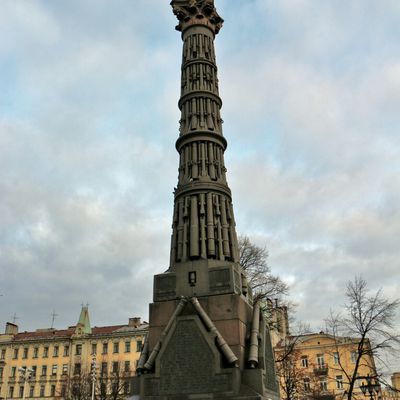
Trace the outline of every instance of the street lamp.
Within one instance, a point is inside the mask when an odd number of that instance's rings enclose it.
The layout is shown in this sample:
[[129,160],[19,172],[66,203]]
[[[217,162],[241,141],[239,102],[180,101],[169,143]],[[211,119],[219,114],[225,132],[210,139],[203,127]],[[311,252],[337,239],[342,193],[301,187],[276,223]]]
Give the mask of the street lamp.
[[25,400],[26,394],[26,385],[27,381],[31,378],[31,375],[33,371],[31,368],[25,367],[20,367],[18,369],[22,375],[24,383],[23,386],[23,393],[22,400]]
[[94,400],[95,391],[96,373],[96,355],[95,352],[92,356],[92,368],[91,372],[92,384],[92,393],[91,400]]
[[368,392],[370,396],[370,400],[373,400],[374,398],[374,392],[379,393],[380,389],[380,385],[377,383],[372,383],[372,379],[368,374],[366,378],[367,383],[365,385],[364,381],[360,386],[360,388],[365,396],[367,393]]

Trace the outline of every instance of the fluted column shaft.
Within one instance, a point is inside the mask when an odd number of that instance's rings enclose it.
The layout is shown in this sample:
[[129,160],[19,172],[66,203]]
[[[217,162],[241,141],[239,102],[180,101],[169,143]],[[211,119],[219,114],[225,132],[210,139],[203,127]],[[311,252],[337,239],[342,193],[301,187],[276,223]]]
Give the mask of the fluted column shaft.
[[222,24],[222,20],[216,12],[212,2],[205,0],[203,2],[183,1],[175,1],[171,3],[180,22],[177,29],[182,31],[183,46],[181,76],[181,96],[178,104],[181,111],[180,132],[176,145],[180,157],[179,166],[178,183],[175,193],[172,233],[170,268],[175,268],[179,263],[197,259],[211,259],[238,262],[237,238],[230,190],[226,180],[226,170],[224,160],[224,154],[227,144],[222,132],[222,119],[220,113],[222,102],[219,96],[217,70],[214,45],[214,38]]

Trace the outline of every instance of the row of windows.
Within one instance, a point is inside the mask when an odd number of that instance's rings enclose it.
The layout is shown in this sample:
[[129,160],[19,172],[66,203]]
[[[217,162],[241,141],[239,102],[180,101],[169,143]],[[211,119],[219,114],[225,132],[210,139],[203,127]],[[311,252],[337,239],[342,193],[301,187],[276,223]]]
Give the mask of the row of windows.
[[[40,385],[39,390],[39,396],[43,397],[47,396],[54,397],[58,394],[56,390],[56,385],[50,385],[50,391],[46,393],[46,389],[45,385]],[[8,395],[9,398],[13,398],[15,396],[20,398],[24,398],[24,387],[22,384],[18,389],[18,393],[16,392],[16,388],[13,386],[9,386]],[[37,396],[37,391],[35,385],[31,385],[29,388],[29,397],[31,398]],[[117,383],[113,383],[111,387],[112,394],[121,393],[121,389]],[[129,382],[124,382],[123,389],[124,394],[128,395],[130,392],[130,386]],[[103,397],[107,394],[107,386],[104,382],[100,386],[100,390]],[[66,397],[67,385],[62,385],[60,389],[59,393],[62,397]],[[72,386],[72,394],[75,396],[79,395],[79,386]]]
[[[14,386],[9,386],[8,397],[11,398],[17,395]],[[39,396],[41,397],[45,397],[46,393],[45,389],[45,385],[41,385],[39,388]],[[52,397],[56,396],[56,385],[51,385],[50,387],[50,391],[49,395]],[[33,385],[29,387],[29,397],[35,397],[35,386]],[[19,386],[18,395],[18,397],[22,398],[24,393],[24,386],[22,385],[23,386]]]
[[[112,373],[117,373],[120,369],[122,364],[116,361],[111,363],[112,369],[111,369]],[[101,375],[108,374],[108,362],[102,362],[100,367],[100,371]],[[30,366],[29,377],[34,378],[37,376],[38,372],[37,366]],[[40,376],[47,376],[48,369],[48,365],[42,365],[40,370],[41,374]],[[81,363],[74,363],[74,374],[80,374],[81,370]],[[123,368],[124,372],[130,372],[130,361],[124,361]],[[58,371],[58,365],[54,364],[51,368],[51,376],[56,376]],[[12,367],[10,377],[15,378],[17,374],[17,367]],[[68,374],[68,364],[62,364],[62,374]],[[3,367],[0,367],[0,378],[4,377],[3,376]],[[23,372],[21,372],[19,376],[23,376]],[[24,365],[22,368],[23,369],[27,368]]]
[[[117,394],[121,394],[122,390],[125,395],[128,395],[130,392],[130,386],[129,382],[125,382],[123,383],[123,387],[122,389],[118,383],[113,383],[108,387],[112,390],[107,390],[107,386],[109,386],[105,383],[103,381],[100,385],[100,393],[102,398],[106,398],[107,392],[109,392],[114,396],[111,396],[115,398]],[[71,391],[72,397],[77,398],[82,398],[81,387],[78,385],[75,386],[72,386]],[[66,396],[66,386],[62,386],[61,389],[61,396],[65,398]],[[91,388],[90,390],[90,394],[92,392]]]
[[[112,352],[115,353],[119,353],[120,349],[120,343],[118,342],[113,342],[112,345]],[[109,343],[107,342],[103,342],[101,350],[102,350],[102,354],[108,354],[109,348]],[[131,351],[131,342],[129,341],[125,341],[124,344],[124,352],[126,353],[130,353]],[[142,350],[142,342],[143,341],[140,340],[136,341],[136,352],[141,352]],[[97,354],[98,349],[97,348],[97,343],[92,343],[91,348],[91,354]],[[80,347],[81,348],[76,348],[76,353],[81,352],[82,348]],[[76,345],[77,347],[83,345]]]
[[[340,390],[343,389],[343,376],[338,374],[335,378],[336,388]],[[321,391],[327,391],[328,389],[328,382],[326,378],[324,378],[319,381],[319,387]],[[307,392],[311,391],[311,383],[310,378],[304,378],[303,380],[304,390]]]
[[[111,363],[111,372],[114,373],[118,373],[123,367],[123,372],[130,372],[131,368],[130,361],[128,360],[123,363],[116,361],[115,361]],[[100,375],[107,375],[108,373],[109,366],[107,362],[102,362],[100,366]],[[81,373],[81,363],[75,363],[74,366],[74,374],[76,375]],[[97,366],[92,364],[91,368],[93,371],[93,368],[97,368]],[[136,367],[138,362],[139,361],[136,361]]]
[[[323,354],[317,354],[316,357],[316,363],[319,368],[325,368],[326,366],[325,359],[325,355]],[[304,368],[308,368],[309,364],[309,361],[308,356],[302,356],[301,359],[301,366]],[[340,361],[340,357],[338,352],[334,352],[333,355],[333,361],[334,365],[338,365]],[[352,363],[356,363],[357,358],[357,354],[358,355],[356,351],[352,351],[350,354],[351,360]]]
[[[36,377],[38,373],[38,369],[36,365],[34,365],[29,368],[28,373],[28,377],[32,378]],[[47,375],[48,367],[47,365],[42,365],[41,368],[40,373],[41,371],[41,376],[45,376]],[[54,364],[51,368],[51,375],[53,376],[57,375],[57,373],[58,365]],[[12,368],[11,366],[11,373],[10,377],[15,378],[17,374],[17,367],[13,366]],[[62,374],[68,374],[68,364],[63,364],[62,367]],[[3,373],[3,367],[0,367],[0,377],[2,377]],[[20,376],[24,376],[24,372],[20,372]],[[22,369],[26,369],[25,365],[24,367],[23,365]]]
[[[112,342],[112,353],[119,353],[120,349],[120,342]],[[52,351],[52,357],[58,357],[60,353],[60,345],[54,345]],[[131,353],[131,341],[124,341],[124,353]],[[27,359],[29,356],[29,347],[22,347],[22,359]],[[109,343],[105,341],[102,345],[102,354],[108,354],[109,348]],[[82,344],[75,344],[75,355],[81,355],[83,346]],[[70,345],[63,345],[63,356],[65,357],[69,356],[70,350]],[[45,358],[49,357],[49,346],[44,346],[42,353],[42,358]],[[33,351],[32,358],[39,358],[39,346],[33,347]],[[12,359],[18,359],[20,354],[20,348],[14,348]],[[136,352],[141,352],[142,348],[142,341],[139,339],[136,343]],[[91,343],[91,354],[97,354],[97,343]],[[0,355],[0,359],[6,359],[6,349],[2,348]]]
[[[111,393],[114,395],[121,392],[121,389],[120,389],[118,384],[117,383],[113,383],[111,387]],[[107,386],[105,383],[101,383],[100,387],[101,397],[103,398],[106,396],[107,392]],[[124,382],[123,389],[124,394],[127,395],[130,393],[130,386],[129,382]]]
[[[22,359],[27,359],[29,356],[29,347],[22,347]],[[44,346],[42,353],[42,358],[46,358],[49,357],[49,346]],[[53,348],[52,357],[58,357],[59,355],[60,346],[56,345]],[[18,359],[20,353],[20,348],[13,348],[13,354],[12,359]],[[33,351],[32,358],[39,358],[39,346],[33,347]],[[69,345],[64,345],[63,350],[63,357],[69,356]],[[6,348],[1,349],[0,358],[4,360],[6,357]]]

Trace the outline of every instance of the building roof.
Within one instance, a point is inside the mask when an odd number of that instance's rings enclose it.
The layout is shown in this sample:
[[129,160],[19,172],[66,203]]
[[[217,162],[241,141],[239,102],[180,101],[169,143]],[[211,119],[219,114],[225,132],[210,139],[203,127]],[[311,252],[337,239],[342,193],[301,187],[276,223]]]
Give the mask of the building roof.
[[0,333],[0,343],[20,342],[40,340],[67,340],[73,337],[89,337],[93,338],[97,336],[105,336],[115,334],[125,335],[123,334],[143,333],[148,330],[148,322],[143,322],[142,324],[140,317],[129,318],[128,324],[97,327],[91,327],[90,324],[88,305],[82,307],[77,325],[70,326],[66,329],[54,329],[52,328],[40,329],[30,332],[27,331],[18,333],[18,326],[7,322],[6,329],[6,334],[2,335]]
[[[16,342],[20,342],[32,340],[39,340],[64,339],[68,339],[75,335],[75,326],[73,326],[63,330],[51,329],[42,329],[30,332],[25,331],[14,335],[11,341]],[[93,327],[91,334],[88,334],[88,336],[97,336],[108,335],[114,333],[137,333],[145,331],[148,329],[148,324],[144,323],[137,327],[133,327],[128,325],[118,325],[98,327]]]
[[[319,332],[317,333],[310,333],[299,335],[293,335],[289,336],[284,339],[280,340],[277,344],[277,348],[285,346],[285,342],[294,342],[298,345],[305,344],[309,341],[311,345],[314,340],[323,338],[328,340],[337,344],[345,344],[356,343],[360,341],[360,338],[351,337],[345,336],[334,336],[330,334],[323,332]],[[368,337],[364,340],[368,341]],[[324,344],[327,345],[327,343]]]

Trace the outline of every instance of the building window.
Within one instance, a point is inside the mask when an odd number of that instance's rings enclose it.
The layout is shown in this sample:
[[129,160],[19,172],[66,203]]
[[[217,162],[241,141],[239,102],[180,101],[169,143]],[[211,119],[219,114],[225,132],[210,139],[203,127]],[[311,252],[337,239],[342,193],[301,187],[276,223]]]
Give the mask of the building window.
[[81,355],[82,353],[82,344],[76,344],[75,349],[75,355]]
[[29,397],[34,397],[34,386],[30,386],[29,395]]
[[39,347],[38,349],[38,347],[34,347],[33,352],[33,358],[38,358]]
[[107,362],[102,362],[101,365],[101,375],[106,375],[107,373]]
[[53,397],[55,396],[55,391],[56,387],[55,385],[51,385],[51,391],[50,396]]
[[64,397],[65,399],[66,393],[66,389],[67,389],[66,385],[62,385],[61,388],[61,397]]
[[16,367],[12,367],[11,370],[11,377],[15,377],[16,375]]
[[108,344],[106,341],[104,344],[103,342],[103,347],[102,354],[107,354],[108,352]]
[[301,365],[303,368],[307,368],[308,366],[308,357],[306,356],[302,356],[301,359]]
[[3,361],[5,359],[6,355],[6,349],[1,349],[1,355],[0,357]]
[[23,350],[23,354],[22,358],[24,359],[28,358],[28,347],[25,347]]
[[19,389],[19,397],[22,398],[24,393],[24,386],[20,386]]
[[19,349],[17,348],[14,349],[13,359],[18,359],[18,357]]
[[323,368],[325,367],[324,354],[317,354],[317,362],[318,368]]
[[124,366],[124,371],[126,372],[130,372],[130,361],[125,361]]
[[352,363],[356,363],[357,359],[357,353],[356,351],[352,351],[351,354],[351,361]]
[[80,388],[78,384],[74,384],[72,387],[72,393],[73,397],[78,397],[79,399],[80,395]]
[[360,374],[358,373],[357,372],[356,378],[354,384],[354,388],[358,388],[359,389],[362,383],[360,378]]
[[112,393],[114,396],[118,394],[118,385],[116,383],[112,383],[112,389],[111,387]]
[[119,367],[119,363],[117,362],[113,362],[112,365],[112,372],[114,373],[118,373]]
[[32,369],[31,375],[32,377],[36,377],[37,371],[37,367],[38,366],[35,365],[31,366],[31,371]]
[[54,376],[58,375],[57,374],[57,364],[53,364],[55,365],[52,365],[52,371],[51,375]]
[[324,377],[324,379],[321,379],[320,382],[320,387],[321,391],[327,391],[328,387],[327,389],[327,381]]
[[0,380],[3,376],[3,367],[0,367]]
[[126,341],[125,344],[125,353],[130,353],[131,349],[131,345],[130,341]]
[[54,346],[53,351],[53,357],[58,357],[59,353],[59,346]]
[[62,373],[63,375],[67,375],[68,373],[68,364],[63,364],[62,369]]
[[113,345],[113,353],[119,353],[119,342],[114,342]]
[[64,349],[63,356],[65,357],[69,356],[69,345],[64,345]]
[[43,358],[47,358],[48,357],[48,353],[49,347],[47,346],[45,346],[43,350]]
[[139,340],[135,343],[137,344],[136,349],[137,352],[141,352],[142,350],[142,342],[143,341]]
[[92,343],[92,347],[91,354],[93,355],[97,354],[97,343]]
[[45,395],[45,387],[46,386],[42,385],[40,387],[40,397],[44,397]]
[[9,388],[9,397],[12,398],[14,394],[14,388],[15,387],[11,386]]
[[343,379],[342,375],[337,375],[336,378],[336,388],[339,389],[343,389]]
[[18,367],[20,379],[21,380],[25,377],[25,373],[28,376],[30,376],[30,374],[27,370],[27,367],[23,365],[19,369]]
[[106,385],[103,381],[100,386],[100,392],[102,397],[105,397],[106,395]]
[[79,363],[75,363],[74,366],[74,375],[79,375],[81,372],[81,364]]
[[45,365],[42,366],[42,371],[41,376],[46,376],[47,374],[47,366]]
[[338,365],[339,363],[339,354],[338,352],[334,352],[333,355],[333,357],[334,365]]

